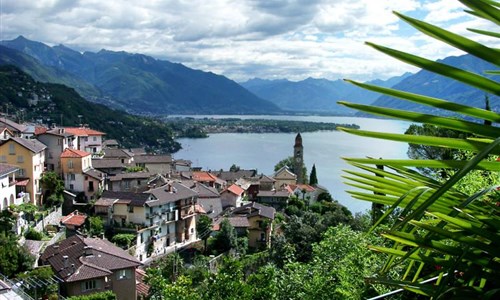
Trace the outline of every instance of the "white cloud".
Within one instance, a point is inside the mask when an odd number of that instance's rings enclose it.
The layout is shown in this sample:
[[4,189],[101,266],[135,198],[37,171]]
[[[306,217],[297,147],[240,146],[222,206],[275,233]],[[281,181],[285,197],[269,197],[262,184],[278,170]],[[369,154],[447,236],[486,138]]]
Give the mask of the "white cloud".
[[[409,26],[399,21],[392,11],[396,11],[433,21],[461,33],[465,32],[464,23],[468,26],[486,26],[484,22],[471,21],[457,1],[377,0],[196,0],[189,1],[175,0],[151,0],[145,1],[125,0],[84,0],[78,1],[58,0],[0,0],[2,5],[0,39],[12,39],[19,35],[51,45],[64,44],[77,50],[98,51],[102,49],[143,53],[162,59],[183,63],[190,67],[225,75],[239,81],[255,77],[300,80],[309,77],[321,77],[332,79],[347,77],[362,80],[394,76],[413,69],[364,45],[365,40],[432,58],[441,58],[458,52],[450,47],[416,32]],[[483,37],[467,32],[466,34],[482,41],[493,42],[491,38]]]

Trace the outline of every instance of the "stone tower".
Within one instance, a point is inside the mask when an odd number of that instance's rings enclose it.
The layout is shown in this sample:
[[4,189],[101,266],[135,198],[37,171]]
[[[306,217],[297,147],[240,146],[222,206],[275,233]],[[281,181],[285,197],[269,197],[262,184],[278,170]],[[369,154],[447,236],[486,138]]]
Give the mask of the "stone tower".
[[298,133],[295,139],[294,152],[294,157],[293,155],[294,163],[294,168],[293,172],[297,175],[297,183],[302,184],[304,183],[303,165],[303,151],[302,138],[300,134],[301,133]]

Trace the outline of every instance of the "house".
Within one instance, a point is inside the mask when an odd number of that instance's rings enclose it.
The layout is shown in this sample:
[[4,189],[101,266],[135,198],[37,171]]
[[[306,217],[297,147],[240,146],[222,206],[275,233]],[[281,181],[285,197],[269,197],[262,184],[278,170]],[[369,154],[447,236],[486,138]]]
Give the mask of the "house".
[[259,191],[270,191],[274,189],[275,183],[275,179],[269,176],[265,175],[262,174],[259,179]]
[[120,146],[117,140],[113,139],[107,139],[102,142],[103,149],[116,149]]
[[297,175],[292,172],[287,166],[284,166],[277,171],[276,171],[272,177],[275,180],[274,187],[277,191],[283,188],[287,185],[293,185],[297,184]]
[[105,149],[103,150],[104,154],[102,158],[103,159],[113,159],[120,160],[122,164],[127,165],[128,165],[132,164],[133,160],[133,154],[131,153],[125,149]]
[[83,195],[84,200],[88,201],[96,198],[97,193],[105,189],[105,181],[106,177],[104,173],[93,168],[92,164],[91,153],[75,149],[71,149],[67,148],[60,156],[64,180],[65,184],[65,188],[71,191],[78,192]]
[[172,167],[173,163],[171,155],[134,155],[133,162],[136,166],[141,167],[148,171],[152,173],[163,174],[163,175],[172,173]]
[[23,203],[23,198],[17,196],[16,189],[16,179],[15,174],[19,168],[14,165],[4,164],[0,163],[0,210],[6,209],[11,205],[15,204],[16,205]]
[[33,204],[39,205],[40,204],[42,190],[40,181],[44,170],[46,145],[35,139],[30,139],[30,140],[18,137],[13,137],[4,142],[0,146],[0,163],[6,163],[18,166],[19,168],[16,175],[17,180],[18,192],[24,192],[29,194],[29,198]]
[[20,137],[27,138],[30,136],[27,136],[23,133],[27,130],[27,126],[17,123],[11,120],[4,117],[0,118],[0,127],[2,128],[6,128],[16,137]]
[[265,205],[270,206],[276,209],[280,210],[286,207],[291,194],[292,194],[290,191],[286,190],[274,190],[270,191],[260,190],[256,198],[256,202],[261,203]]
[[62,241],[47,247],[40,258],[41,263],[45,265],[50,265],[57,277],[61,278],[61,293],[66,297],[85,295],[110,290],[116,295],[117,299],[130,300],[137,300],[136,281],[136,270],[141,264],[138,260],[120,248],[105,240],[93,238],[88,238],[78,235],[74,235]]
[[219,178],[210,172],[202,171],[195,171],[191,172],[182,172],[181,174],[181,178],[187,179],[191,179],[198,182],[211,187],[215,187],[216,189],[220,190],[226,185],[225,181]]
[[217,216],[221,214],[223,210],[222,205],[220,194],[215,188],[207,186],[201,183],[195,181],[185,180],[181,182],[182,184],[197,192],[198,196],[198,205],[205,211],[206,215],[213,219]]
[[175,182],[170,182],[162,186],[141,193],[104,191],[101,197],[95,204],[95,213],[107,219],[106,223],[122,231],[126,231],[136,234],[136,241],[134,245],[136,258],[145,263],[150,258],[170,252],[177,248],[183,247],[197,241],[196,232],[196,216],[200,210],[197,201],[198,194],[181,183]]
[[270,247],[273,222],[276,210],[273,208],[255,202],[251,202],[235,209],[231,213],[231,217],[246,217],[249,223],[248,232],[248,239],[249,247],[254,248]]
[[54,129],[44,131],[36,135],[37,139],[47,146],[45,151],[47,171],[53,171],[60,176],[62,176],[62,169],[60,159],[61,154],[65,149],[70,148],[74,148],[75,136],[67,132],[66,132],[64,128],[52,128]]
[[75,148],[79,150],[88,152],[94,154],[100,153],[102,151],[102,147],[103,137],[106,133],[101,132],[91,129],[86,126],[79,127],[66,127],[65,130],[66,132],[74,135],[76,143]]
[[308,204],[312,204],[312,203],[316,202],[318,195],[326,191],[324,188],[318,187],[314,187],[306,184],[302,184],[292,185],[294,184],[286,186],[286,190],[296,195],[297,198],[308,202]]
[[6,127],[1,127],[0,125],[0,142],[8,140],[9,138],[14,137],[14,133]]
[[74,234],[84,226],[87,219],[87,215],[84,213],[82,213],[77,210],[75,210],[75,211],[61,218],[60,223],[66,227],[66,236],[70,237],[69,236]]
[[179,172],[187,172],[191,171],[191,167],[192,163],[190,160],[176,159],[173,164],[174,171]]
[[147,189],[150,183],[150,180],[156,177],[156,174],[149,172],[130,172],[126,173],[122,173],[114,175],[108,177],[108,186],[109,190],[114,191],[143,191]]
[[243,189],[239,186],[235,184],[233,184],[227,188],[223,191],[221,193],[221,203],[223,208],[230,207],[238,207],[242,205],[243,199],[245,195],[245,190]]
[[251,170],[240,170],[242,169],[235,171],[222,171],[214,172],[214,175],[230,184],[236,183],[238,180],[243,178],[246,179],[257,176],[256,175],[257,171],[253,169]]
[[92,158],[92,166],[96,169],[109,175],[115,175],[121,173],[125,171],[127,167],[131,166],[130,164],[122,162],[124,160],[120,159],[112,159],[96,158]]

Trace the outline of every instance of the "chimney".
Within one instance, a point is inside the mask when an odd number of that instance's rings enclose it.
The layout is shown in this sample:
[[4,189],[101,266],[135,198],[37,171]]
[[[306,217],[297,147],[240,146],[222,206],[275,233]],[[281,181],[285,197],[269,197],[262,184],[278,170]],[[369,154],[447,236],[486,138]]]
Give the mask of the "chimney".
[[84,255],[87,256],[92,256],[93,254],[93,248],[90,246],[85,246],[84,249]]
[[68,266],[68,257],[69,256],[65,255],[63,257],[63,267],[66,269]]

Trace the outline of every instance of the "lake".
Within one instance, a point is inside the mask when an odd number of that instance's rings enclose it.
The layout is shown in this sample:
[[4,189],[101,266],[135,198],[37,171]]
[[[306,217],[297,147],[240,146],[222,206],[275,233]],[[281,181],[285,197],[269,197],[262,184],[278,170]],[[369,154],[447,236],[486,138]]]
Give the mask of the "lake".
[[[309,174],[313,164],[316,164],[318,183],[327,188],[334,198],[354,212],[363,212],[371,207],[371,203],[354,199],[344,190],[351,188],[343,183],[342,174],[344,169],[355,169],[345,162],[342,157],[407,158],[406,152],[408,147],[406,143],[394,142],[360,137],[337,131],[322,131],[309,133],[301,133],[304,147],[304,160]],[[183,138],[178,140],[182,145],[183,149],[173,155],[177,159],[187,159],[192,161],[194,166],[201,167],[205,170],[228,170],[233,163],[244,169],[257,169],[258,173],[273,175],[274,167],[280,160],[293,155],[293,149],[296,133],[276,133],[260,134],[238,133],[222,133],[212,134],[206,139],[193,139]],[[349,117],[297,116],[238,116],[190,116],[189,117],[204,118],[278,119],[349,124],[358,124],[361,129],[384,132],[403,133],[410,124],[404,121]]]

